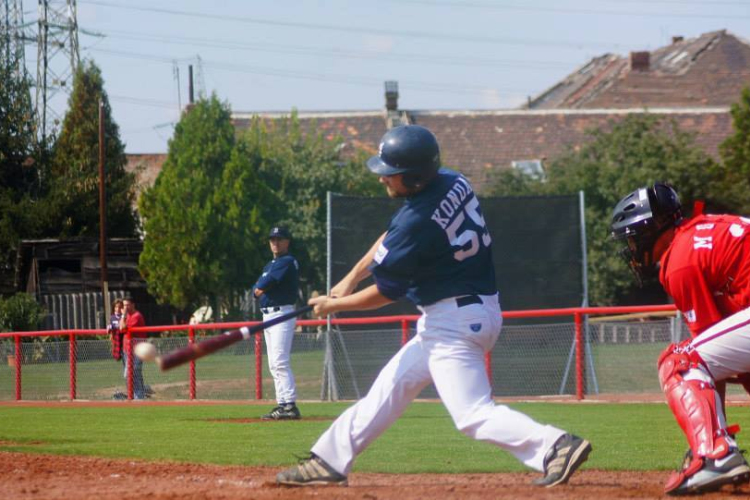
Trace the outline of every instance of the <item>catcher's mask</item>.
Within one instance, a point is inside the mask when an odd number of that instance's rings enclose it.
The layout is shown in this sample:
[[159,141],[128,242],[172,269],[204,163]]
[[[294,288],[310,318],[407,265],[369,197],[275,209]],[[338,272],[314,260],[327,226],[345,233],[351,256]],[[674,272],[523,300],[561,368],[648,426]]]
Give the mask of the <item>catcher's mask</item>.
[[613,211],[611,227],[611,235],[614,240],[623,241],[627,244],[620,252],[635,275],[639,285],[642,286],[643,280],[655,275],[658,262],[653,255],[654,246],[660,235],[669,229],[678,225],[682,220],[682,214],[681,205],[677,194],[673,188],[667,184],[658,182],[651,186],[639,188],[626,196],[618,202]]

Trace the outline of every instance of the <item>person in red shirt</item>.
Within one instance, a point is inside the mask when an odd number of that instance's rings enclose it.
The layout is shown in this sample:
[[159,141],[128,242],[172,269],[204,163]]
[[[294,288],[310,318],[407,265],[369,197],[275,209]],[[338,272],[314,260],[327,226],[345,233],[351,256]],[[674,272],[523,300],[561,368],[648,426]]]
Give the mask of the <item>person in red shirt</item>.
[[[134,299],[128,296],[123,299],[123,306],[124,310],[123,315],[120,321],[120,330],[123,331],[134,327],[145,326],[145,320],[142,314],[136,309]],[[132,356],[133,361],[133,390],[135,399],[144,399],[147,395],[147,387],[143,381],[142,366],[143,362],[136,356]],[[131,335],[132,341],[131,350],[140,342],[148,336],[143,332],[133,332]],[[127,373],[128,369],[127,364],[129,357],[127,354],[123,356],[124,370],[124,376],[127,381]],[[128,352],[126,347],[126,353]]]
[[705,215],[697,212],[691,219],[684,219],[678,195],[672,187],[662,182],[642,187],[624,197],[615,207],[611,224],[612,238],[625,243],[622,253],[640,283],[644,278],[657,276],[688,324],[692,338],[678,344],[671,344],[662,352],[657,363],[660,383],[670,408],[687,438],[690,448],[681,470],[670,477],[665,486],[665,493],[676,495],[714,491],[726,484],[738,484],[750,481],[750,468],[738,449],[733,430],[727,426],[719,387],[730,378],[750,372],[750,237],[750,220],[732,215]]

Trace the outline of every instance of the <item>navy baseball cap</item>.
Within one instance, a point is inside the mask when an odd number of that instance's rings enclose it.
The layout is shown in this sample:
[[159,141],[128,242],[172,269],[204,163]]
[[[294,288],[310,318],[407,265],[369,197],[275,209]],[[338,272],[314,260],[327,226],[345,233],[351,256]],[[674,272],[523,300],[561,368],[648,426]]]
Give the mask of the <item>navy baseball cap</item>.
[[269,239],[272,238],[282,238],[291,240],[291,234],[287,228],[279,226],[274,226],[271,230],[269,235]]

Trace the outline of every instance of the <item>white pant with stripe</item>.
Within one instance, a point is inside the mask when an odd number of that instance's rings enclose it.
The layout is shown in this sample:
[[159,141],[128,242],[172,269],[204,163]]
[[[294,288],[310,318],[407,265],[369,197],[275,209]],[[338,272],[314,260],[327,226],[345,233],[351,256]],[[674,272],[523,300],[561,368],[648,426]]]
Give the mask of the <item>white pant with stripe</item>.
[[417,335],[401,348],[381,371],[366,396],[344,412],[319,439],[312,448],[312,452],[319,456],[340,473],[348,475],[356,456],[389,427],[404,411],[409,404],[430,382],[434,383],[440,397],[450,414],[458,430],[475,439],[492,443],[510,452],[519,460],[533,469],[542,470],[544,454],[564,432],[554,427],[540,424],[522,413],[494,403],[484,364],[484,354],[496,343],[502,322],[497,295],[481,296],[482,303],[458,307],[455,298],[446,299],[421,309],[423,314],[417,325]]
[[737,374],[750,372],[750,308],[738,312],[715,324],[693,339],[690,343],[691,347],[695,349],[703,360],[710,375],[715,381],[721,381]]
[[[276,399],[279,405],[295,402],[297,398],[296,385],[290,362],[292,345],[297,319],[293,318],[287,321],[268,328],[263,332],[266,345],[269,369],[274,382]],[[291,305],[279,306],[279,311],[271,311],[263,314],[263,322],[293,311],[295,307]]]

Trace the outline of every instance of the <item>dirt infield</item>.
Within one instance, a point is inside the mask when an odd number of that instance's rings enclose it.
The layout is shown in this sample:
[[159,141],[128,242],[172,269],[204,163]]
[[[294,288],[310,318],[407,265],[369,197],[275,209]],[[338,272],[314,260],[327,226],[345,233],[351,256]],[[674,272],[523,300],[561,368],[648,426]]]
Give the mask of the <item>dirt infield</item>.
[[[546,490],[533,487],[528,483],[539,474],[533,473],[462,474],[382,474],[352,473],[349,487],[334,487],[293,489],[275,486],[274,478],[279,469],[262,467],[224,466],[22,453],[0,451],[0,500],[58,500],[75,498],[173,500],[208,499],[226,500],[243,499],[355,499],[372,500],[387,499],[412,500],[428,498],[441,499],[553,499],[558,500],[581,499],[645,499],[664,498],[662,488],[669,472],[645,472],[585,470],[575,474],[570,484]],[[27,401],[23,402],[0,402],[0,406],[30,406],[34,407],[65,406],[104,407],[134,404],[160,406],[173,405],[254,404],[249,402],[207,401],[184,402],[170,401],[129,402],[99,401],[52,402]],[[600,396],[589,399],[584,404],[619,402],[651,402],[663,404],[659,397]],[[750,484],[738,489],[727,488],[721,492],[701,496],[707,499],[730,498],[750,498]],[[733,405],[748,405],[747,396],[732,401]],[[540,398],[535,401],[569,401],[569,398]],[[224,419],[241,424],[258,419]],[[528,399],[503,399],[506,403]],[[0,446],[15,444],[0,441]]]
[[[570,484],[546,490],[531,487],[528,482],[537,475],[531,473],[411,475],[353,473],[348,487],[334,487],[291,489],[275,486],[274,479],[276,469],[252,467],[185,464],[0,452],[0,498],[7,500],[25,499],[58,500],[75,498],[164,500],[169,499],[214,499],[219,500],[304,498],[347,499],[472,499],[646,499],[661,498],[662,484],[668,474],[664,472],[626,472],[582,471],[574,476]],[[750,485],[706,495],[700,498],[747,498],[750,494]]]

